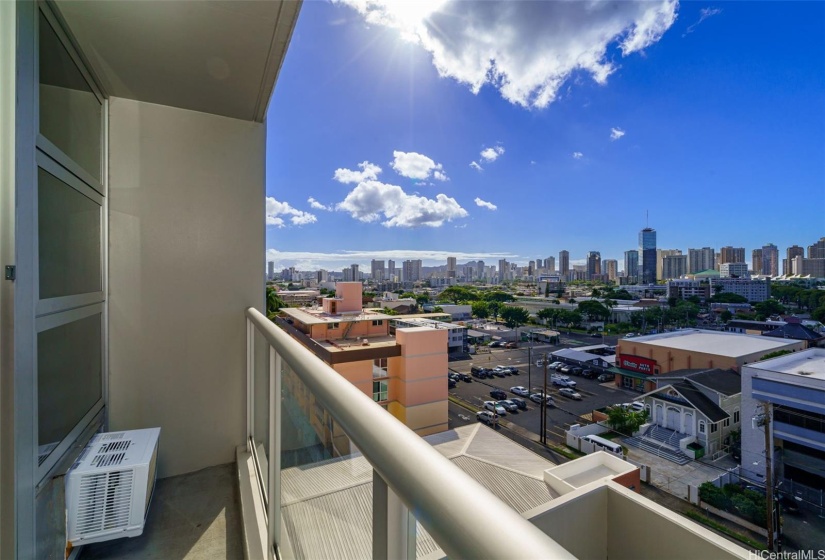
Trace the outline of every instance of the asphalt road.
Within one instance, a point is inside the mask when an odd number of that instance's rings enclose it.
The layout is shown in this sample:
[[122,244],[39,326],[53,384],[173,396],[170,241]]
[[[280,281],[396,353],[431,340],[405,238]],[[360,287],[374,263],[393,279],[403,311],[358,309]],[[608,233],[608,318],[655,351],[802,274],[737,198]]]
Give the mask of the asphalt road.
[[[492,389],[501,389],[508,393],[508,397],[516,396],[509,391],[510,387],[521,386],[532,388],[542,388],[544,370],[534,364],[543,354],[556,349],[582,346],[584,342],[592,344],[585,335],[576,340],[563,334],[560,346],[536,346],[529,353],[527,348],[511,349],[493,349],[491,353],[475,355],[470,360],[450,361],[450,371],[469,374],[473,365],[492,368],[498,365],[519,367],[519,375],[480,380],[472,377],[472,382],[459,382],[455,388],[449,390],[450,395],[477,408],[483,408],[484,401],[494,400],[489,394]],[[568,426],[579,422],[579,416],[605,406],[629,401],[639,393],[617,388],[612,382],[601,384],[597,381],[574,376],[570,378],[577,383],[576,391],[582,395],[582,400],[577,401],[558,395],[558,388],[551,386],[548,373],[548,394],[553,395],[556,406],[548,409],[547,416],[548,437],[558,442],[564,442],[564,431]],[[505,419],[538,435],[540,428],[540,406],[526,398],[528,409],[506,414]],[[474,414],[468,412],[464,415],[475,421]],[[532,358],[533,364],[528,368],[528,354]],[[456,416],[456,421],[462,420]]]

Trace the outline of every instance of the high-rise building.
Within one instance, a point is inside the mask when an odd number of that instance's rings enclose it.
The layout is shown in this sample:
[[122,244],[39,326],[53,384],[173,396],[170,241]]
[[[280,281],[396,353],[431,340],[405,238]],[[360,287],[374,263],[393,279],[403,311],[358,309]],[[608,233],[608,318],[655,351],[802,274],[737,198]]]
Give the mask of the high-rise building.
[[715,252],[713,248],[708,247],[704,247],[700,249],[688,249],[688,273],[693,274],[707,270],[711,270],[715,269]]
[[479,260],[476,264],[476,278],[480,280],[486,278],[487,274],[485,266],[485,261]]
[[555,257],[550,256],[545,259],[545,264],[544,268],[550,273],[555,273],[555,269],[556,261]]
[[535,261],[529,261],[527,269],[527,275],[530,276],[534,276],[535,272],[536,264],[535,266]]
[[385,277],[385,262],[382,260],[371,260],[371,274],[373,282],[380,282],[384,281]]
[[343,282],[360,282],[360,272],[358,264],[353,264],[349,267],[342,270]]
[[498,276],[500,284],[508,279],[509,267],[509,263],[504,259],[500,259],[498,262]]
[[656,282],[656,230],[651,228],[643,228],[639,234],[639,244],[638,257],[639,277],[642,284],[651,284]]
[[447,278],[456,278],[456,264],[457,260],[456,257],[447,257]]
[[720,265],[720,277],[725,278],[749,278],[748,266],[744,261],[739,263],[724,263]]
[[794,258],[798,256],[804,256],[804,249],[798,245],[794,245],[787,248],[786,253],[786,259],[783,259],[783,269],[782,271],[783,275],[788,275],[792,274],[792,266]]
[[396,269],[394,260],[388,260],[387,267],[386,279],[392,282],[396,281]]
[[825,278],[825,258],[805,258],[801,256],[798,256],[793,259],[792,268],[792,275],[810,276],[814,278]]
[[601,275],[601,259],[600,252],[596,251],[590,251],[587,256],[587,279],[589,280],[594,279],[595,276]]
[[328,271],[324,269],[319,269],[321,270],[316,271],[316,278],[317,282],[326,282],[329,280],[329,276]]
[[665,257],[670,256],[677,256],[682,255],[682,251],[678,249],[657,249],[656,253],[657,257],[656,272],[656,276],[657,280],[663,279],[663,261]]
[[624,271],[628,284],[633,284],[638,281],[639,273],[639,250],[629,250],[624,252]]
[[751,269],[754,275],[758,275],[762,273],[763,264],[763,260],[762,249],[754,249],[752,252],[752,256]]
[[825,237],[821,237],[819,241],[807,247],[808,255],[808,259],[814,259],[825,258]]
[[267,278],[268,280],[272,280],[274,278],[275,274],[274,261],[268,261],[267,266]]
[[569,261],[569,253],[566,249],[559,252],[559,272],[563,279],[563,281],[570,270]]
[[662,265],[662,274],[661,279],[677,279],[687,274],[688,266],[688,255],[668,255],[663,258]]
[[535,264],[537,269],[543,269],[545,268],[545,264],[543,258],[540,258],[536,260]]
[[603,261],[603,267],[608,277],[608,281],[616,281],[618,274],[618,261],[614,259],[607,259]]
[[762,263],[761,274],[773,277],[779,275],[779,252],[776,245],[770,243],[762,247]]
[[745,248],[739,247],[725,246],[720,249],[720,264],[745,262]]
[[415,282],[421,280],[422,266],[422,260],[407,260],[402,263],[402,274],[404,282]]

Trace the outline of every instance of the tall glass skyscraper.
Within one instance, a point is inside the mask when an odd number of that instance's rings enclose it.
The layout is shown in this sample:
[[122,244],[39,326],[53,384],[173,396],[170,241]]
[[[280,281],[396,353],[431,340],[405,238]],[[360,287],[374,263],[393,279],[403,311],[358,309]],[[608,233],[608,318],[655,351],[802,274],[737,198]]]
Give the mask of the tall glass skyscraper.
[[634,284],[638,282],[639,256],[639,251],[635,250],[629,250],[624,252],[624,271],[629,283]]
[[657,258],[656,249],[656,231],[651,228],[643,228],[639,234],[639,279],[641,284],[651,284],[656,282],[656,262]]

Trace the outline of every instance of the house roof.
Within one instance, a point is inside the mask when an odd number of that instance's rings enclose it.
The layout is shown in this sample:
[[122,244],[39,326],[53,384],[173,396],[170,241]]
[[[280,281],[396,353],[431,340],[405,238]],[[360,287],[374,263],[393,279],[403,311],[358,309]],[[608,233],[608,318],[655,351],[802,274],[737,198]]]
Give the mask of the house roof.
[[800,340],[817,340],[825,338],[825,335],[822,334],[806,326],[799,323],[788,323],[771,331],[763,333],[762,336]]
[[593,354],[573,349],[564,349],[551,352],[553,356],[583,362],[599,359],[603,359],[604,357]]
[[663,387],[673,381],[687,381],[694,382],[726,396],[734,395],[741,392],[741,375],[732,369],[724,370],[718,368],[708,369],[704,369],[688,369],[678,370],[671,372],[665,376],[658,376],[656,379],[658,386]]
[[675,389],[688,403],[714,423],[729,417],[729,414],[722,409],[705,395],[698,389],[686,381],[679,381],[666,386],[649,393],[649,395],[654,396],[668,387]]

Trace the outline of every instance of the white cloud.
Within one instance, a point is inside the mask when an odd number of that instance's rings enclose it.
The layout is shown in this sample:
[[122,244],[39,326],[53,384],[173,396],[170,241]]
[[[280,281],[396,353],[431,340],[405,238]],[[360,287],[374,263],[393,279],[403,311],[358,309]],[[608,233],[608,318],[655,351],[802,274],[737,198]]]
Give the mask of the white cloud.
[[482,173],[483,169],[477,162],[473,161],[468,165],[472,168]]
[[336,205],[337,210],[348,212],[354,218],[363,222],[374,222],[383,219],[382,224],[386,227],[417,227],[421,226],[440,227],[445,222],[468,216],[467,211],[458,204],[456,200],[443,194],[439,194],[433,199],[406,193],[401,187],[376,181],[366,181],[361,183],[350,192],[344,200]]
[[443,166],[425,155],[413,152],[408,152],[394,151],[393,154],[394,159],[390,165],[396,172],[405,177],[422,180],[429,178],[432,173],[435,179],[442,181],[447,180],[447,176],[443,171]]
[[697,26],[707,19],[711,17],[722,13],[723,10],[720,8],[701,8],[700,11],[700,15],[699,20],[692,24],[687,28],[685,32],[682,36],[683,38],[694,31]]
[[309,197],[307,201],[310,205],[311,208],[320,210],[331,211],[334,209],[329,206],[326,206],[319,202],[313,197]]
[[531,160],[530,163],[530,165],[536,165],[537,162],[535,160]]
[[573,151],[572,157],[575,159],[580,159],[582,158],[584,154],[582,152],[576,151],[574,153]]
[[342,183],[357,183],[368,180],[376,180],[378,175],[382,171],[380,167],[367,161],[358,164],[362,171],[356,171],[344,168],[336,169],[333,178]]
[[494,204],[490,202],[485,201],[477,197],[474,200],[475,204],[480,207],[486,208],[493,211],[497,210],[497,206]]
[[380,25],[397,30],[403,39],[419,45],[431,54],[433,64],[441,76],[453,78],[477,93],[485,84],[497,88],[505,99],[520,106],[542,108],[555,100],[560,89],[575,71],[587,72],[598,84],[604,84],[617,67],[607,56],[607,48],[616,43],[625,57],[657,42],[676,20],[678,0],[603,2],[491,2],[466,2],[451,0],[438,4],[427,2],[401,2],[397,0],[334,0],[348,5],[360,13],[369,24]]
[[272,197],[266,197],[266,225],[273,226],[281,228],[287,225],[284,218],[287,218],[294,225],[304,225],[317,222],[316,216],[310,213],[298,210],[294,208],[285,202],[281,202]]
[[611,128],[611,130],[610,139],[613,141],[617,140],[621,138],[626,134],[625,131],[619,128]]
[[500,156],[505,152],[504,148],[498,144],[497,146],[484,149],[480,154],[481,158],[488,162],[492,162],[496,160]]

